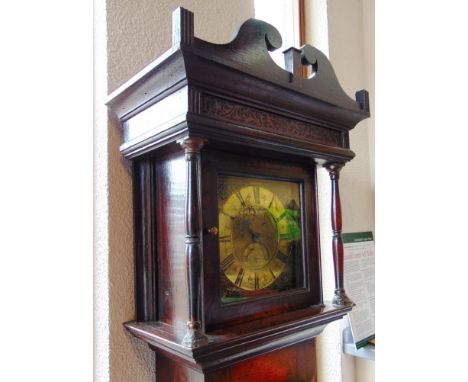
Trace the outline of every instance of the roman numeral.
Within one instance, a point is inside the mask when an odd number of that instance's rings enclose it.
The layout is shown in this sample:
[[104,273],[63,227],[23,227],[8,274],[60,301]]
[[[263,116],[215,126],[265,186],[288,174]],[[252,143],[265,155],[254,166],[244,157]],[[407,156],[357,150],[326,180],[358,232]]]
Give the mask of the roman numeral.
[[255,273],[255,290],[259,289],[259,278],[257,273]]
[[275,281],[276,277],[274,273],[271,269],[269,269],[272,276]]
[[231,240],[231,236],[229,235],[225,235],[227,236],[220,236],[219,239],[220,242],[230,242]]
[[268,209],[271,208],[272,204],[274,200],[275,196],[273,196],[268,206]]
[[253,188],[254,192],[254,199],[256,204],[260,204],[260,193],[259,188],[258,186],[254,186]]
[[236,218],[223,211],[221,211],[221,213],[230,218],[233,220]]
[[282,262],[286,264],[289,262],[290,258],[286,255],[279,251],[278,251],[276,255],[276,258]]
[[245,202],[239,190],[235,192],[235,194],[241,203],[243,207],[247,207],[246,206]]
[[241,287],[244,275],[245,272],[243,268],[241,268],[237,276],[235,283],[236,286]]
[[225,258],[222,262],[221,265],[221,269],[222,267],[223,271],[227,270],[233,263],[235,260],[233,254],[231,254]]

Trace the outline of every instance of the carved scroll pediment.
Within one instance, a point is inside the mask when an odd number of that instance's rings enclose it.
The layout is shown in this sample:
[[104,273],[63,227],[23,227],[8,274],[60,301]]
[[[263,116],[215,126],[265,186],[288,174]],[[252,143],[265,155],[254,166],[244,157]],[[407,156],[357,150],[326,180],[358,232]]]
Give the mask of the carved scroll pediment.
[[[180,7],[175,13],[173,30],[175,34],[173,41],[181,44],[182,48],[188,49],[196,54],[263,79],[302,93],[314,98],[345,109],[361,112],[368,115],[369,111],[368,96],[365,90],[356,93],[356,101],[349,97],[341,87],[334,70],[328,58],[318,49],[310,45],[305,45],[300,48],[290,48],[284,51],[286,70],[277,65],[271,57],[270,53],[280,48],[282,44],[281,35],[275,27],[263,21],[255,19],[249,19],[241,25],[232,41],[226,44],[215,44],[193,37],[193,14]],[[310,66],[313,73],[310,77],[304,75],[304,66]]]
[[249,19],[242,24],[232,41],[226,44],[214,44],[199,39],[195,39],[194,46],[198,53],[210,59],[238,69],[258,77],[273,79],[277,81],[288,83],[290,74],[275,63],[269,53],[278,49],[282,46],[282,39],[278,30],[271,25],[263,21],[254,19]]

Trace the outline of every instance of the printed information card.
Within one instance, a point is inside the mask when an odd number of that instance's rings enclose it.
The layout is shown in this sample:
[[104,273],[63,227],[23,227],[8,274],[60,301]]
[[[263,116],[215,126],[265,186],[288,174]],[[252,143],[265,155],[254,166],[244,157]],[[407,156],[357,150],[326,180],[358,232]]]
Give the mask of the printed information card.
[[349,314],[349,321],[354,342],[357,348],[364,346],[375,336],[375,271],[374,242],[372,232],[361,232],[357,233],[347,233],[343,234],[344,251],[344,283],[346,292],[356,305]]

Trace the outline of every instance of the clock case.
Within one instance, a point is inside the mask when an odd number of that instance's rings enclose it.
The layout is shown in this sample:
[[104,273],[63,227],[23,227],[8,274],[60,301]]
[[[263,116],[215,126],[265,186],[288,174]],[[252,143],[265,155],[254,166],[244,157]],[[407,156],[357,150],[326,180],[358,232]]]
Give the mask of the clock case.
[[[349,130],[369,115],[368,93],[364,90],[356,92],[356,100],[350,99],[342,89],[326,56],[314,47],[306,45],[299,49],[291,48],[284,52],[286,71],[273,62],[268,52],[281,47],[281,37],[276,29],[263,21],[250,19],[241,26],[235,38],[228,44],[213,44],[194,37],[194,18],[190,11],[179,7],[173,14],[173,41],[170,49],[111,94],[106,102],[121,123],[123,136],[122,155],[132,162],[134,194],[136,320],[124,324],[128,331],[149,344],[158,354],[157,375],[164,380],[199,380],[222,380],[232,378],[236,367],[260,355],[281,357],[284,351],[299,360],[314,349],[312,340],[329,323],[342,317],[353,308],[343,289],[343,248],[341,238],[341,212],[338,187],[339,171],[354,155],[349,146]],[[209,230],[217,225],[216,177],[218,173],[227,171],[276,178],[291,177],[303,183],[304,288],[221,307],[219,295],[219,260],[217,239]],[[333,302],[324,302],[322,297],[316,175],[317,166],[323,166],[329,171],[332,189],[332,238],[336,288]],[[312,373],[310,361],[298,363],[290,373]],[[309,67],[313,74],[310,79],[305,75],[304,67]]]

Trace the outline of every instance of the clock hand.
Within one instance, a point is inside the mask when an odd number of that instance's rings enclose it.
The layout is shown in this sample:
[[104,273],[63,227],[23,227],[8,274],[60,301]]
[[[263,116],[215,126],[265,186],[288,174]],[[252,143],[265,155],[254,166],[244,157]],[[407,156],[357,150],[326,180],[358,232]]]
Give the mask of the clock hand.
[[252,230],[249,226],[248,231],[250,233],[252,241],[255,242],[259,241],[258,240],[258,234],[252,231]]

